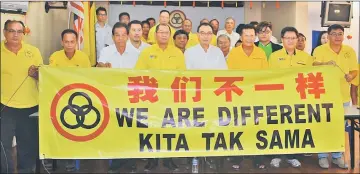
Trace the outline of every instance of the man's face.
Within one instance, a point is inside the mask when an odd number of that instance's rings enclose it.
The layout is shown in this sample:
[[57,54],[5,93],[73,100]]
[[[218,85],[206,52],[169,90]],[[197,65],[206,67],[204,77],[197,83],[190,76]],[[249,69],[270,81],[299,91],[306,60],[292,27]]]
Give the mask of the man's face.
[[22,39],[24,34],[24,29],[22,25],[20,23],[16,22],[11,22],[7,27],[7,29],[4,29],[4,36],[7,42],[11,44],[21,44]]
[[160,24],[162,24],[167,25],[169,22],[169,14],[166,12],[164,12],[160,14],[159,19]]
[[210,25],[213,27],[214,31],[218,31],[219,27],[219,23],[215,20],[214,20],[212,21],[211,21]]
[[269,42],[272,35],[272,32],[270,28],[269,27],[265,27],[261,29],[258,34],[259,41],[264,42]]
[[116,44],[117,44],[121,46],[125,46],[128,39],[128,35],[126,29],[123,27],[119,28],[117,28],[114,30],[114,34],[113,39],[115,43]]
[[97,15],[97,20],[100,22],[106,22],[107,20],[107,15],[105,11],[99,11]]
[[148,35],[150,28],[151,27],[147,24],[143,24],[142,29],[143,34]]
[[305,37],[300,36],[299,38],[298,36],[298,40],[297,44],[296,49],[303,51],[304,50],[306,45],[306,41]]
[[151,20],[147,21],[150,23],[150,28],[152,28],[155,24],[155,20]]
[[129,36],[131,41],[133,41],[137,42],[141,41],[142,33],[142,28],[140,24],[132,24],[130,28]]
[[225,37],[220,37],[219,39],[218,37],[218,42],[217,44],[219,48],[220,48],[223,53],[228,52],[230,48],[230,41]]
[[186,20],[183,22],[182,29],[188,33],[190,33],[192,29],[192,23],[188,20]]
[[198,36],[200,44],[207,45],[209,45],[212,39],[213,32],[212,31],[211,27],[209,26],[203,26],[199,28]]
[[331,30],[329,35],[328,36],[330,44],[339,45],[341,45],[344,39],[344,33],[341,29],[337,29],[335,30]]
[[248,46],[252,46],[254,44],[255,38],[255,31],[252,29],[244,29],[243,28],[241,37],[242,43],[243,45]]
[[171,34],[168,26],[160,25],[158,31],[157,30],[156,35],[157,43],[162,44],[167,44],[169,40],[170,37],[170,33]]
[[232,31],[234,29],[235,25],[235,21],[231,19],[228,19],[225,24],[225,30],[230,31]]
[[284,37],[282,39],[283,45],[285,49],[295,49],[298,41],[298,38],[295,32],[289,31],[287,32],[285,32]]
[[175,39],[175,46],[179,48],[180,49],[185,49],[188,39],[186,35],[184,34],[180,34],[176,36]]
[[128,25],[128,24],[130,21],[130,20],[129,16],[125,15],[123,15],[122,17],[121,15],[120,22],[125,24]]
[[61,43],[66,53],[67,52],[75,52],[77,44],[77,42],[76,35],[72,33],[66,33],[63,37],[62,42],[63,43]]

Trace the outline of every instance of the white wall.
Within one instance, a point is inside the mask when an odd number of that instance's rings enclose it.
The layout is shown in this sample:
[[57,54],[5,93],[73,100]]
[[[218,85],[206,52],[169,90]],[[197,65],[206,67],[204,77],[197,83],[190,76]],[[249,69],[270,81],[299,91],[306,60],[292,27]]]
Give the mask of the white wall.
[[[347,45],[350,45],[356,52],[357,56],[359,56],[359,39],[358,41],[359,35],[359,2],[353,2],[353,18],[351,21],[351,27],[349,28],[345,28],[345,38],[343,43]],[[321,27],[321,19],[320,15],[321,11],[321,2],[308,2],[308,15],[307,20],[309,27],[308,32],[310,32],[310,35],[312,30],[327,30],[327,27]],[[311,42],[310,38],[307,42],[308,47],[307,48],[308,52],[310,50],[311,52]],[[352,39],[347,39],[347,35],[352,35]],[[304,23],[306,23],[306,19],[304,17]]]
[[220,23],[219,30],[223,29],[225,20],[228,17],[233,17],[236,21],[236,26],[241,23],[244,23],[244,8],[239,7],[237,8],[226,8],[222,9],[221,7],[192,7],[186,6],[182,7],[174,6],[168,6],[165,8],[162,6],[150,6],[138,5],[134,6],[130,5],[110,4],[109,7],[109,24],[114,25],[118,20],[118,15],[122,12],[127,12],[131,15],[131,20],[138,20],[142,21],[150,17],[152,17],[158,20],[159,12],[164,9],[170,11],[176,10],[180,10],[184,12],[187,18],[191,19],[193,23],[193,32],[195,32],[199,24],[201,19],[206,18],[210,20],[214,18],[218,19]]

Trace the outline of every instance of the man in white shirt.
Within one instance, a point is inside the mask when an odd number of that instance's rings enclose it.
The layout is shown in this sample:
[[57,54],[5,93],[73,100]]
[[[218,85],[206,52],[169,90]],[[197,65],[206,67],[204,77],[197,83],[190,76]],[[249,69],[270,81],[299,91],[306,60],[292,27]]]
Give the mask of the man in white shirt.
[[117,22],[113,27],[112,31],[114,42],[115,44],[106,47],[101,51],[97,67],[119,68],[123,68],[130,69],[134,68],[138,58],[139,52],[135,49],[127,46],[128,35],[129,33],[129,29],[127,25],[123,23]]
[[185,58],[186,68],[189,69],[227,69],[227,65],[224,56],[222,52],[219,48],[214,46],[210,44],[212,38],[213,32],[212,26],[208,23],[203,23],[201,24],[200,24],[197,30],[200,43],[186,50],[184,56],[185,54]]
[[97,19],[97,23],[95,24],[96,38],[96,50],[97,60],[99,59],[100,53],[103,48],[113,44],[112,36],[111,31],[112,33],[112,27],[106,23],[107,19],[107,12],[105,8],[103,7],[99,7],[96,11]]
[[223,34],[224,34],[230,37],[231,43],[231,45],[229,46],[234,47],[236,43],[240,38],[240,35],[237,33],[233,31],[235,27],[235,21],[232,17],[228,17],[225,22],[225,29],[223,30],[218,31],[217,36],[219,36]]
[[227,35],[223,34],[224,35],[220,35],[217,39],[217,45],[223,53],[223,54],[225,58],[226,60],[228,56],[228,55],[232,48],[230,45],[231,41],[229,37]]
[[[208,23],[203,23],[199,25],[197,30],[200,43],[190,48],[186,49],[184,56],[185,56],[185,62],[187,70],[226,70],[227,66],[226,61],[222,52],[219,48],[210,44],[212,39],[213,31],[212,26]],[[210,167],[214,167],[214,158],[210,158],[209,162]],[[187,158],[188,165],[191,165],[191,158]]]
[[[109,46],[104,48],[101,52],[97,67],[114,68],[133,69],[138,59],[140,51],[133,46],[131,42],[129,44],[128,41],[129,30],[128,25],[118,22],[112,28],[113,39],[115,44]],[[136,171],[136,160],[126,159],[120,160],[113,160],[111,167],[110,165],[109,173],[117,171],[123,164],[128,162],[130,169],[132,172]],[[141,32],[133,35],[139,35],[141,38]],[[141,24],[139,27],[141,28]],[[140,44],[141,46],[141,41]]]
[[129,28],[129,38],[127,42],[127,46],[133,48],[138,51],[139,55],[142,50],[150,45],[146,43],[141,40],[142,34],[142,27],[141,22],[137,20],[133,20],[128,24]]

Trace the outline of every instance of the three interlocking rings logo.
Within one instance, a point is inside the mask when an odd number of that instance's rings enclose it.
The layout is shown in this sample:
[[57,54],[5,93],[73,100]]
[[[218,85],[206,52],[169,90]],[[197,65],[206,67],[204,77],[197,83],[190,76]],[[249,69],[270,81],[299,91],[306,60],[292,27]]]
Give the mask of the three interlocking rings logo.
[[174,28],[176,29],[181,28],[182,24],[182,23],[186,18],[186,17],[183,11],[177,10],[175,10],[171,12],[170,17],[170,25]]
[[[99,124],[100,120],[100,115],[99,110],[92,105],[92,103],[91,99],[86,93],[82,92],[74,92],[70,97],[68,103],[68,105],[63,108],[60,114],[60,119],[63,125],[68,128],[71,129],[76,129],[82,127],[80,128],[90,129],[94,128]],[[72,112],[76,117],[76,120],[77,124],[73,125],[70,124],[66,122],[65,118],[65,114],[68,110]],[[96,114],[96,118],[95,122],[89,125],[86,125],[85,122],[86,115],[87,115],[91,112],[89,111],[94,111]],[[75,104],[73,104],[73,101],[76,96],[80,96],[84,97],[87,101],[88,103],[87,105],[79,106]]]
[[[55,96],[51,104],[50,113],[51,120],[55,128],[61,135],[70,140],[82,142],[91,140],[97,137],[104,131],[108,124],[110,117],[108,105],[107,101],[104,95],[96,88],[87,84],[79,83],[75,83],[66,86],[59,90]],[[85,92],[79,92],[79,89],[88,91],[94,94],[96,101],[100,101],[102,106],[102,112],[97,108],[93,105],[93,101],[90,96]],[[84,129],[88,130],[97,129],[87,135],[75,135],[68,132],[70,130],[77,130],[80,129]],[[67,105],[63,105],[59,106],[59,101],[64,95],[65,93],[74,90],[70,96],[68,100]],[[86,99],[87,103],[81,106],[74,102],[74,98],[82,97]],[[86,117],[93,111],[96,115],[96,120],[88,124]],[[76,117],[76,123],[69,123],[65,117],[65,113],[68,117],[70,115]],[[57,111],[57,108],[61,108],[60,112]],[[59,124],[59,119],[62,125]],[[64,127],[68,129],[66,131]]]

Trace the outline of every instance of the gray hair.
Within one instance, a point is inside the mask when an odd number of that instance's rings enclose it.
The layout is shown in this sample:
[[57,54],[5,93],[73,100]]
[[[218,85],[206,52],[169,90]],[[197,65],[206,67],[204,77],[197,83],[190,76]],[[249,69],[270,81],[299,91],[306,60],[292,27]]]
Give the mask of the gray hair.
[[227,18],[226,18],[225,22],[229,20],[233,20],[234,24],[235,23],[235,19],[233,17],[229,17]]
[[217,43],[219,43],[219,39],[221,38],[225,38],[229,40],[230,44],[231,42],[231,41],[230,37],[225,34],[222,34],[218,36],[217,39]]

